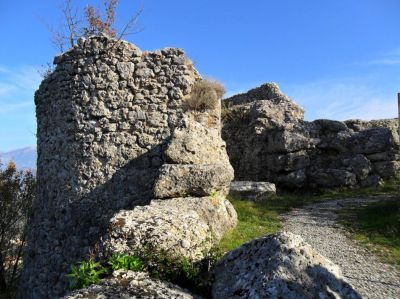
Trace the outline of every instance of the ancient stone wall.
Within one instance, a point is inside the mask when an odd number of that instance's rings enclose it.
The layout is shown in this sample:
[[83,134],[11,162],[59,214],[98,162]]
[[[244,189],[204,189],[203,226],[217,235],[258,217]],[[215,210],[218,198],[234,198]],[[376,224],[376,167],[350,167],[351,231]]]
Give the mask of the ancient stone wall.
[[267,83],[246,93],[224,100],[223,138],[227,143],[227,148],[231,163],[235,170],[235,180],[271,181],[281,187],[298,188],[331,188],[349,186],[369,186],[378,184],[381,178],[388,179],[393,178],[400,168],[399,145],[399,137],[397,131],[397,120],[364,121],[354,120],[343,122],[328,120],[318,120],[311,122],[303,121],[303,110],[280,91],[277,85],[272,83]]
[[20,298],[56,298],[68,288],[68,281],[65,276],[71,265],[84,259],[95,249],[100,237],[105,234],[111,218],[121,210],[148,203],[153,195],[153,188],[159,169],[165,162],[164,149],[173,131],[182,122],[184,111],[182,100],[189,93],[194,81],[200,78],[197,72],[181,50],[170,48],[153,52],[142,52],[132,44],[103,37],[93,37],[85,40],[81,39],[75,47],[55,59],[56,70],[43,81],[35,95],[36,111],[38,126],[38,166],[37,170],[38,188],[38,198],[34,205],[34,211],[30,226],[27,252],[19,295]]

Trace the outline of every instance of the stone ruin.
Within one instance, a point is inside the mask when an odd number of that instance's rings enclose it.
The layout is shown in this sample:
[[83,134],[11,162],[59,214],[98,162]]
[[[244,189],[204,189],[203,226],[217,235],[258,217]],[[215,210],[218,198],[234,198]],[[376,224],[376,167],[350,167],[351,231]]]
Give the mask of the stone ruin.
[[[223,133],[227,146],[221,137],[221,102],[215,108],[196,110],[187,105],[192,90],[201,77],[180,49],[169,48],[152,52],[142,52],[132,44],[102,36],[79,40],[77,45],[55,59],[56,69],[41,84],[35,96],[38,125],[38,155],[37,170],[38,192],[29,226],[28,241],[18,298],[59,298],[67,292],[69,282],[66,276],[72,265],[92,257],[105,258],[114,253],[127,253],[146,248],[161,250],[196,261],[202,259],[207,252],[229,230],[236,226],[237,214],[225,196],[234,177],[233,164],[236,179],[274,181],[280,186],[295,187],[327,187],[377,184],[380,178],[392,177],[398,166],[399,139],[392,121],[363,122],[359,121],[338,122],[325,120],[304,122],[302,109],[281,93],[276,85],[268,84],[225,101]],[[250,242],[230,253],[217,265],[213,294],[216,299],[228,296],[233,289],[240,299],[252,292],[263,294],[264,277],[273,277],[270,286],[285,295],[289,287],[278,276],[293,278],[300,285],[309,283],[322,276],[335,294],[352,294],[352,298],[359,297],[342,279],[335,265],[314,253],[298,237],[284,233]],[[144,272],[114,271],[113,276],[96,285],[71,293],[63,298],[143,298],[199,298],[177,286],[151,278]],[[276,271],[288,247],[297,262],[285,271]],[[330,293],[317,285],[313,288],[297,287],[296,292],[327,297]],[[311,272],[299,267],[297,260],[321,266]],[[262,262],[266,260],[262,252],[277,258],[272,267]],[[249,276],[248,269],[260,266],[260,273],[269,272],[268,276],[255,272]],[[260,192],[274,192],[273,186],[265,185]],[[239,185],[240,192],[247,192],[246,186]],[[260,288],[254,291],[253,284]]]
[[144,53],[134,45],[102,36],[79,40],[77,45],[65,53],[55,58],[56,69],[41,84],[35,95],[37,122],[38,153],[37,172],[38,194],[29,228],[28,245],[18,298],[58,298],[69,288],[67,275],[72,265],[87,259],[89,255],[105,256],[114,252],[123,252],[147,246],[165,250],[197,260],[227,231],[236,226],[236,212],[225,197],[233,174],[220,133],[220,104],[214,110],[194,111],[185,105],[185,97],[189,96],[192,86],[201,78],[181,49],[170,48]]
[[374,186],[378,185],[382,179],[393,179],[400,169],[399,140],[397,119],[380,120],[372,121],[350,120],[342,122],[331,120],[321,119],[310,122],[304,120],[304,110],[281,92],[275,83],[267,83],[246,93],[237,95],[224,100],[223,123],[222,135],[227,144],[227,149],[230,161],[235,171],[235,180],[244,181],[270,181],[282,188],[296,188],[319,189],[345,187]]

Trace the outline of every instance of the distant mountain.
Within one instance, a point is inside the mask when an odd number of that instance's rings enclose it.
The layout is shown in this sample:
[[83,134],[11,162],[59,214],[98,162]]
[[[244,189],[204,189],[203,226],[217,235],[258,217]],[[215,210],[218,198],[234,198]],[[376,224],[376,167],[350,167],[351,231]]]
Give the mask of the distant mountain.
[[7,152],[0,152],[0,159],[3,165],[3,166],[8,164],[7,163],[11,160],[15,162],[18,169],[23,169],[27,168],[36,169],[36,163],[37,153],[36,146],[29,146],[31,147],[27,147]]

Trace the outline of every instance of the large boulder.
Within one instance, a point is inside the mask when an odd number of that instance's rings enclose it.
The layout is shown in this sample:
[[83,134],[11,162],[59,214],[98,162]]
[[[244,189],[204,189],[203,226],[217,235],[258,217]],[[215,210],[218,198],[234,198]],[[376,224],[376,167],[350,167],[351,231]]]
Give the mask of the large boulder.
[[226,146],[220,135],[219,129],[212,128],[208,128],[198,122],[189,119],[186,122],[185,126],[176,128],[169,143],[164,153],[167,163],[174,164],[221,164],[230,165],[228,156],[226,152]]
[[263,182],[241,181],[234,181],[230,184],[229,195],[240,198],[248,199],[256,201],[267,199],[272,197],[276,195],[276,189],[275,184],[268,182]]
[[211,197],[194,198],[196,197],[177,198],[151,201],[150,205],[136,207],[132,210],[125,210],[118,213],[110,220],[110,229],[108,234],[104,236],[102,247],[105,254],[116,252],[129,254],[142,248],[149,248],[168,251],[172,254],[186,257],[192,260],[200,260],[208,250],[221,239],[224,234],[235,227],[237,222],[237,215],[231,203],[222,196],[217,194]]
[[[230,160],[235,170],[235,179],[243,181],[269,181],[277,184],[278,174],[296,171],[307,166],[308,158],[304,156],[306,150],[314,146],[314,140],[304,134],[302,125],[304,114],[304,110],[281,92],[275,83],[268,83],[249,91],[224,100],[223,120],[224,124],[222,132],[222,136],[227,143],[227,149]],[[274,158],[279,156],[279,160]]]
[[359,294],[345,281],[338,266],[318,253],[299,236],[286,231],[254,240],[226,254],[215,268],[215,281],[212,288],[213,298],[283,298],[288,299],[311,298],[362,298]]
[[201,298],[190,293],[190,292],[170,283],[165,282],[150,278],[148,274],[144,272],[137,272],[121,270],[117,270],[113,272],[113,278],[102,280],[100,284],[96,284],[76,291],[71,292],[63,297],[61,299],[91,299],[96,298],[131,299],[151,299],[155,298],[160,299],[168,299],[172,298],[179,299],[186,299]]
[[236,95],[228,99],[224,100],[224,103],[229,106],[251,105],[251,116],[253,119],[262,118],[269,123],[273,124],[282,124],[291,120],[299,120],[304,118],[304,111],[300,106],[295,103],[288,97],[280,91],[279,86],[275,83],[266,83],[245,93]]
[[210,195],[218,191],[226,194],[230,183],[233,179],[233,169],[225,164],[202,164],[198,165],[182,164],[164,164],[159,172],[159,175],[155,183],[154,190],[154,198],[169,198],[191,196],[205,196]]
[[355,174],[349,171],[341,169],[318,169],[315,171],[309,171],[309,177],[310,185],[314,187],[331,188],[347,186],[354,186],[357,182]]

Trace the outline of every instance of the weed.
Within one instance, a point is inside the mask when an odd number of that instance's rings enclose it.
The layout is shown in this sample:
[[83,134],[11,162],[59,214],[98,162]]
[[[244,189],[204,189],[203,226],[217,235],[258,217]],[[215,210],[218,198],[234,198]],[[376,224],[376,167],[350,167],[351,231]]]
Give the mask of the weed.
[[91,260],[81,262],[79,265],[72,265],[71,272],[66,276],[70,278],[70,289],[77,289],[84,288],[92,284],[99,283],[102,275],[108,272],[100,263]]
[[195,82],[193,86],[190,94],[185,100],[185,102],[190,109],[197,110],[201,110],[214,109],[218,107],[219,103],[225,92],[225,90],[221,83],[217,81],[208,80],[204,79]]
[[127,270],[138,271],[142,270],[144,266],[142,261],[140,257],[135,255],[131,256],[126,254],[114,254],[107,263],[110,265],[113,270],[123,269]]

